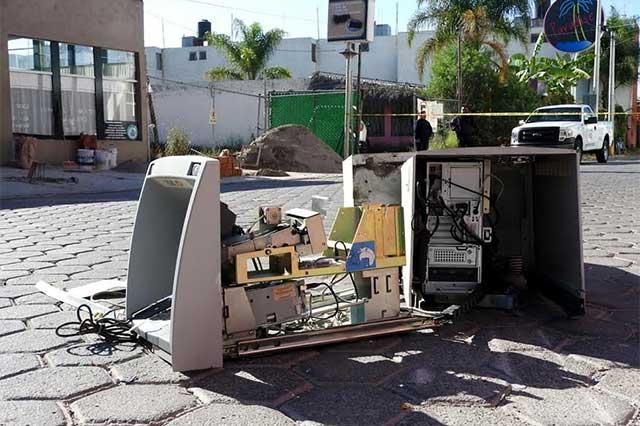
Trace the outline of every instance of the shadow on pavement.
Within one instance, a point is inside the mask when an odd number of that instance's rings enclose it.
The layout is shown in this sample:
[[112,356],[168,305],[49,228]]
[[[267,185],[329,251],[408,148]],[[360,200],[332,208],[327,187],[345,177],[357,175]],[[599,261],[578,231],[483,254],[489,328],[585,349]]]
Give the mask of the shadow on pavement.
[[638,367],[638,318],[640,294],[639,277],[620,269],[586,263],[588,308],[586,317],[571,320],[556,306],[536,295],[515,312],[476,309],[435,332],[419,332],[367,341],[356,342],[227,363],[222,373],[210,375],[194,383],[214,400],[258,404],[278,409],[295,420],[306,420],[337,425],[394,424],[398,423],[438,425],[442,421],[429,415],[430,407],[442,405],[474,408],[495,416],[485,407],[500,407],[544,400],[555,391],[564,390],[579,394],[597,383],[594,373],[611,368]]

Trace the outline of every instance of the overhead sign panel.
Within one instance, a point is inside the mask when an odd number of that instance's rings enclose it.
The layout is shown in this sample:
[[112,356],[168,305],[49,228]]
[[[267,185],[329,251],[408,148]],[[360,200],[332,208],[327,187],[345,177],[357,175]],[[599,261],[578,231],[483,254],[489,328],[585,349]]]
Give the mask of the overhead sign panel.
[[329,0],[328,33],[328,41],[373,41],[374,29],[374,22],[375,0]]
[[594,45],[596,30],[597,0],[557,0],[551,6],[546,13],[544,21],[544,31],[546,39],[558,50],[571,53],[580,52]]

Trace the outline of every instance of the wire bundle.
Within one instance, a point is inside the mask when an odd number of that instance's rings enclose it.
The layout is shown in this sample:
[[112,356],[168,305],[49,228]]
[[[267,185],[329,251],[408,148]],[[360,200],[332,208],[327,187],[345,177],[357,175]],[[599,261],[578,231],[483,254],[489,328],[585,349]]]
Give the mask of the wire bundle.
[[[112,310],[99,318],[95,316],[89,305],[81,304],[76,311],[77,321],[73,321],[62,324],[56,328],[56,335],[63,337],[69,337],[87,334],[98,334],[106,340],[112,342],[138,342],[138,336],[131,331],[131,325],[129,321],[105,317],[116,310]],[[76,326],[77,330],[63,334],[62,330],[71,326]]]

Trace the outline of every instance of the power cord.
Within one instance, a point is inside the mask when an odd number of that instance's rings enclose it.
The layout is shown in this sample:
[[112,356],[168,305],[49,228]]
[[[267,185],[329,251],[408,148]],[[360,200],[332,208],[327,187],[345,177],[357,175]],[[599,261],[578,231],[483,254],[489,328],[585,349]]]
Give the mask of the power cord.
[[[70,337],[88,334],[98,334],[106,340],[112,342],[130,342],[137,343],[139,338],[135,333],[131,332],[131,325],[129,321],[105,317],[116,310],[110,311],[100,318],[95,317],[89,305],[83,304],[77,308],[76,313],[78,321],[67,322],[57,327],[55,331],[59,337]],[[77,326],[77,330],[63,334],[62,330],[71,326]],[[83,319],[83,313],[87,314]]]

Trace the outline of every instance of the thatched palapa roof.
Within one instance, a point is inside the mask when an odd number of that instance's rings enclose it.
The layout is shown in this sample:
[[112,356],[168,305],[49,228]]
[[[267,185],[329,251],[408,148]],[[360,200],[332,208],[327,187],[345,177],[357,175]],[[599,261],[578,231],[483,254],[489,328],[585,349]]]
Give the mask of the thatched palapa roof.
[[[361,85],[364,95],[364,102],[378,102],[393,103],[407,101],[413,101],[414,97],[422,86],[405,83],[401,83],[383,80],[378,80],[361,78]],[[345,86],[345,79],[343,75],[323,72],[317,72],[312,75],[308,86],[308,90],[316,91],[329,90],[344,90]],[[353,84],[354,90],[356,86],[356,78],[354,78]]]

